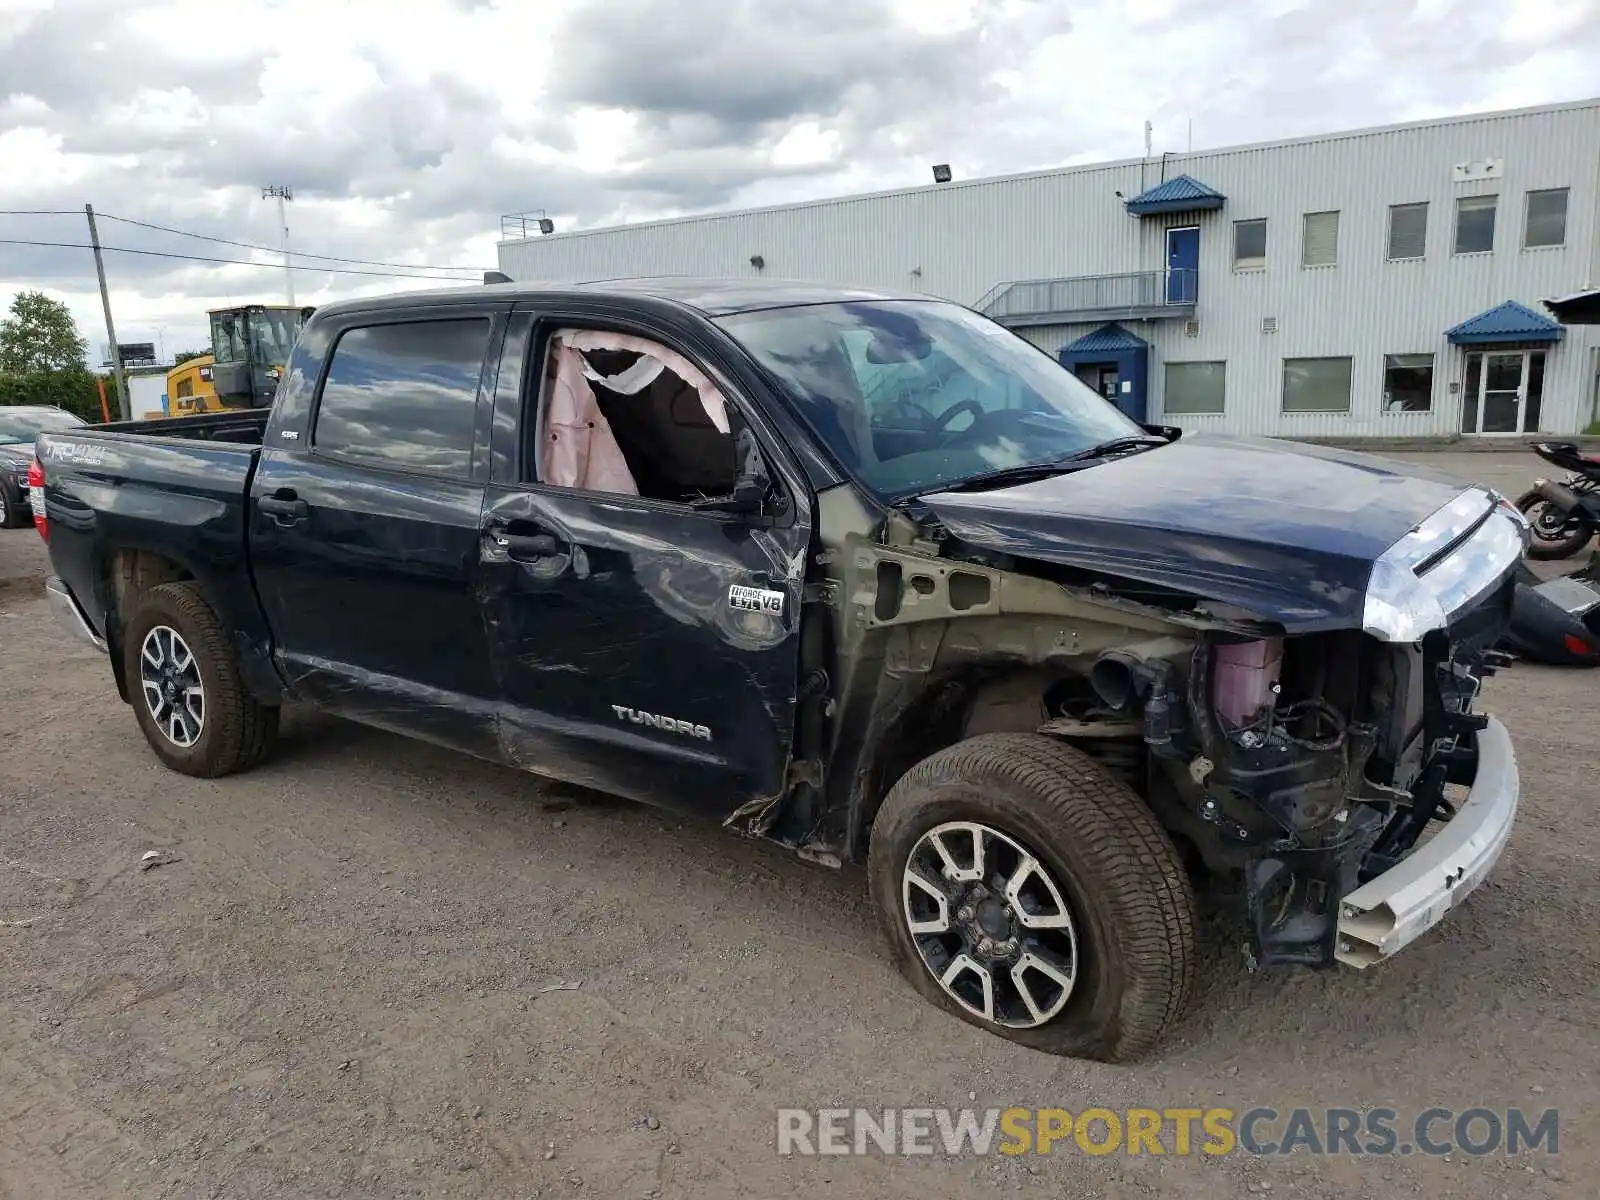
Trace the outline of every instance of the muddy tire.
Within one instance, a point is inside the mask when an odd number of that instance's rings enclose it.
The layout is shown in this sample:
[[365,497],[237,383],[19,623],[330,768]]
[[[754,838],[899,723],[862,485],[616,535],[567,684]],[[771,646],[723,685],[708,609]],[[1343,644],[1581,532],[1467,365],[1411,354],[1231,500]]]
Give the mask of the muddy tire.
[[1174,845],[1138,794],[1075,749],[1034,734],[990,734],[958,743],[918,763],[892,787],[873,823],[869,859],[871,891],[898,967],[925,997],[962,1019],[1021,1044],[1056,1054],[1106,1061],[1133,1059],[1156,1044],[1187,1004],[1196,967],[1194,896]]
[[157,756],[171,769],[197,777],[218,777],[246,769],[267,758],[276,744],[279,709],[256,701],[242,684],[233,650],[219,621],[195,583],[176,582],[158,586],[141,595],[124,629],[124,666],[131,702],[141,729]]

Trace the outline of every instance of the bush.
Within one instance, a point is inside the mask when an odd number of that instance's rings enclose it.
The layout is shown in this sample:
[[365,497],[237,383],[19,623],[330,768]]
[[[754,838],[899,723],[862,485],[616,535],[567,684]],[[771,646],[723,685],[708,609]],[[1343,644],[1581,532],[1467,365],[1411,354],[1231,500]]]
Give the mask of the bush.
[[96,379],[105,378],[108,405],[114,414],[116,406],[114,381],[108,376],[98,376],[83,369],[18,373],[0,373],[0,406],[23,405],[58,406],[94,424],[103,420]]

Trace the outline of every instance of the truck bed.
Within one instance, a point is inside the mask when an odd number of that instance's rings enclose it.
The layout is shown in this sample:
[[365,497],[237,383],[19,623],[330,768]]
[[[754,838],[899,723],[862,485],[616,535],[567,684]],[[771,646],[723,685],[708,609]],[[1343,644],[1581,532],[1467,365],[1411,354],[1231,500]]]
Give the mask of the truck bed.
[[176,438],[260,446],[270,409],[242,409],[173,418],[116,422],[94,426],[95,430],[124,435]]
[[53,566],[91,627],[108,637],[108,613],[114,612],[118,552],[145,550],[181,565],[240,626],[267,635],[249,580],[246,561],[248,496],[268,415],[267,410],[246,410],[167,419],[121,422],[40,436],[36,451],[45,476],[44,497]]

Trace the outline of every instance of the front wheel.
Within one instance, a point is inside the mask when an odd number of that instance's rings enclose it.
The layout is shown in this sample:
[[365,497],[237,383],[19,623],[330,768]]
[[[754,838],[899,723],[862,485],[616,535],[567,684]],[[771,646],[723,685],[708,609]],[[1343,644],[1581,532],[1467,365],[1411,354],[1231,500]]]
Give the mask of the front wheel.
[[1177,851],[1138,794],[1075,749],[1033,734],[992,734],[961,742],[917,764],[891,788],[874,822],[869,857],[870,886],[897,965],[924,996],[964,1020],[1022,1044],[1057,1054],[1111,1061],[1136,1057],[1156,1044],[1187,1003],[1195,967],[1194,898]]
[[1565,558],[1578,553],[1589,542],[1595,531],[1586,513],[1580,510],[1565,514],[1537,490],[1530,490],[1517,499],[1517,507],[1530,522],[1532,539],[1528,552],[1530,559],[1549,560]]
[[217,777],[251,767],[268,755],[276,742],[279,709],[257,702],[243,685],[227,635],[197,584],[177,581],[152,588],[139,599],[124,628],[124,672],[137,720],[154,753],[170,768],[192,776]]

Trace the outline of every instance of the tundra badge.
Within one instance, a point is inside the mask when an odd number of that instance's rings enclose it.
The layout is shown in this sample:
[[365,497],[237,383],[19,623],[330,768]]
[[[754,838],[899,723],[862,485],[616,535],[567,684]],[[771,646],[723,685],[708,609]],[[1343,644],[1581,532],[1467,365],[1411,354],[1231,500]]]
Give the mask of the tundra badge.
[[781,591],[764,589],[740,585],[732,585],[729,590],[728,598],[729,606],[736,610],[768,613],[781,615],[784,610],[785,594]]
[[708,741],[712,740],[712,734],[707,726],[663,716],[619,705],[611,705],[618,720],[645,725],[665,731]]

